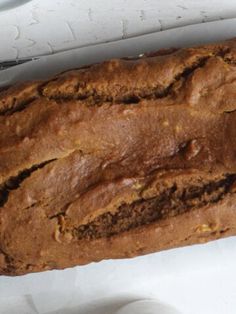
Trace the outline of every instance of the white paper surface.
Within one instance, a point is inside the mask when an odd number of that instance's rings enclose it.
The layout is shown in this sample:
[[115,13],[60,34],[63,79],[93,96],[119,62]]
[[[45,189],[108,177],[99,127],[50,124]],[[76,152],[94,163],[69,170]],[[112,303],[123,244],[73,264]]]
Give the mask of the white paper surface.
[[[164,308],[170,306],[179,313],[186,314],[236,314],[236,271],[234,266],[236,262],[236,238],[230,238],[203,245],[198,245],[149,255],[128,260],[104,261],[100,263],[59,271],[54,271],[34,274],[18,277],[0,277],[0,314],[28,313],[53,314],[112,314],[121,306],[132,301],[149,298],[157,300]],[[47,57],[0,72],[0,85],[7,85],[16,81],[43,78],[67,69],[76,67],[114,57],[137,55],[146,51],[152,51],[164,47],[172,47],[187,46],[236,37],[236,19],[222,21],[190,26],[148,35],[127,40],[74,50]]]

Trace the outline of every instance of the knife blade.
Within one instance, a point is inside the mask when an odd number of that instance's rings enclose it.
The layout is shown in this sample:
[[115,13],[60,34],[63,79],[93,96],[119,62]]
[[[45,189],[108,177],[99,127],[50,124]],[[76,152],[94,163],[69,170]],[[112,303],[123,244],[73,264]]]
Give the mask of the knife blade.
[[40,59],[38,57],[34,57],[32,58],[28,58],[12,60],[8,60],[6,61],[0,62],[0,71],[12,67],[28,62]]

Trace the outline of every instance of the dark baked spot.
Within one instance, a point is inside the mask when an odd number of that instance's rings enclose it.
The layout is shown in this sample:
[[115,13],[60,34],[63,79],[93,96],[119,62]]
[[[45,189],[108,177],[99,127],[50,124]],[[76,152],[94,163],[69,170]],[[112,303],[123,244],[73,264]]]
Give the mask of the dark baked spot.
[[0,88],[0,93],[8,90],[11,86],[3,86],[1,87]]
[[117,209],[115,213],[105,213],[89,223],[74,229],[74,234],[79,240],[86,239],[95,239],[104,237],[108,237],[145,225],[152,223],[158,220],[163,219],[181,214],[193,209],[216,203],[225,197],[226,194],[230,193],[231,187],[236,183],[236,174],[225,175],[225,178],[215,181],[207,182],[198,186],[189,186],[183,189],[179,190],[175,184],[169,189],[159,195],[149,199],[141,199],[131,204],[123,204]]
[[15,96],[13,99],[12,106],[10,109],[9,107],[5,109],[0,111],[0,115],[10,115],[14,113],[15,112],[19,112],[23,110],[27,107],[38,98],[35,96],[32,97],[27,99],[23,101],[20,101],[17,105],[17,99]]
[[8,254],[0,247],[0,255],[1,253],[4,257],[5,263],[5,268],[3,268],[3,272],[10,273],[14,273],[15,270],[14,261],[13,257],[12,257]]
[[220,230],[220,233],[221,235],[226,233],[229,232],[230,228],[227,227],[227,228]]

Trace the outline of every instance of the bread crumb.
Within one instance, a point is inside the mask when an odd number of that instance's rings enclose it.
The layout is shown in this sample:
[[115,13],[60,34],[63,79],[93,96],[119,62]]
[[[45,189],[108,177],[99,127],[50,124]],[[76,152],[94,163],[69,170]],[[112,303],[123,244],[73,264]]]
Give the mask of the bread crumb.
[[57,241],[55,242],[62,243],[61,239],[60,238],[61,233],[60,233],[59,229],[56,229],[54,233],[54,239]]
[[197,225],[196,231],[197,233],[201,233],[210,232],[217,231],[217,229],[218,229],[216,225],[214,226],[215,225],[203,224],[198,226]]
[[193,140],[188,144],[186,148],[185,155],[186,159],[189,160],[198,155],[199,152],[201,151],[202,147],[196,139]]
[[137,182],[134,184],[133,183],[133,188],[136,190],[138,190],[142,188],[143,186],[141,183]]
[[22,128],[20,127],[22,126],[17,125],[16,128],[16,134],[19,136]]
[[65,242],[70,243],[72,241],[73,237],[71,233],[70,232],[66,232],[64,235],[63,240],[64,238]]
[[178,125],[175,127],[176,134],[177,133],[179,133],[182,129],[182,127]]
[[163,126],[169,126],[169,122],[170,121],[166,120],[163,122]]

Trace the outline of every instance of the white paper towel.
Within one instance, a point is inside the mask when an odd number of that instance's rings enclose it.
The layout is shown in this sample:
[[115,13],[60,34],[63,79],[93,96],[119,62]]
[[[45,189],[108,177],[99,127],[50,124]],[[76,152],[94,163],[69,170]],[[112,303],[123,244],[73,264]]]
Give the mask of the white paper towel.
[[[0,277],[0,314],[52,313],[67,314],[111,314],[121,306],[128,302],[144,298],[155,298],[159,302],[169,305],[184,314],[236,314],[236,271],[234,266],[236,261],[236,238],[230,238],[203,245],[193,246],[159,253],[128,260],[104,261],[99,263],[62,271],[54,271],[28,275],[20,277]],[[4,86],[17,81],[44,78],[64,70],[115,57],[138,55],[143,52],[156,50],[165,47],[191,46],[197,44],[236,37],[236,19],[227,20],[183,27],[173,30],[156,33],[117,42],[77,49],[46,57],[24,64],[0,72],[0,84]]]

